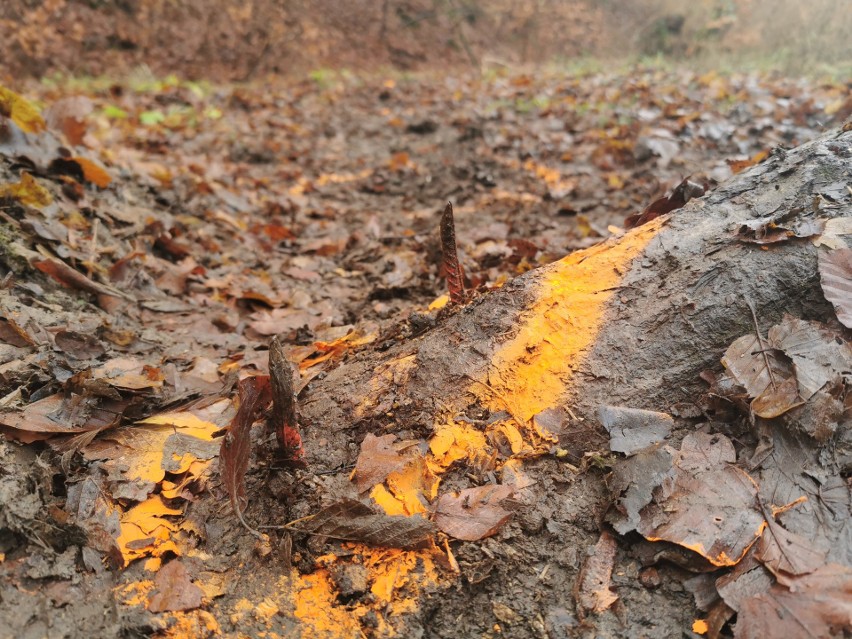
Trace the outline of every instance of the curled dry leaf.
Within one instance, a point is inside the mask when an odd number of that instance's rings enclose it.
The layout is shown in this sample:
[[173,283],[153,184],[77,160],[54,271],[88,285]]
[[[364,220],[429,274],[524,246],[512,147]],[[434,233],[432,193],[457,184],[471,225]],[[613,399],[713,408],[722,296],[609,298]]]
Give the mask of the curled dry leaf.
[[486,485],[463,490],[456,494],[448,493],[441,496],[436,503],[434,519],[439,529],[454,538],[466,541],[476,541],[495,534],[512,516],[512,512],[503,507],[502,501],[510,496],[514,491],[513,487],[506,485]]
[[608,532],[604,530],[595,546],[590,548],[575,585],[574,594],[581,619],[590,612],[597,614],[607,610],[619,597],[610,589],[611,579],[617,547],[614,537]]
[[640,213],[631,215],[626,218],[624,224],[627,230],[644,224],[660,216],[681,208],[692,199],[703,196],[705,192],[705,187],[690,181],[687,177],[671,193],[652,202]]
[[252,425],[266,405],[270,403],[272,391],[268,376],[255,376],[241,380],[238,385],[240,405],[222,441],[220,452],[221,478],[229,495],[233,509],[244,526],[257,537],[262,538],[261,534],[248,525],[242,515],[242,510],[246,503],[245,476],[249,462],[251,447],[250,429]]
[[440,224],[440,234],[442,253],[442,268],[447,280],[449,296],[452,303],[457,304],[463,304],[466,299],[464,284],[464,271],[458,259],[452,203],[448,202],[443,212]]

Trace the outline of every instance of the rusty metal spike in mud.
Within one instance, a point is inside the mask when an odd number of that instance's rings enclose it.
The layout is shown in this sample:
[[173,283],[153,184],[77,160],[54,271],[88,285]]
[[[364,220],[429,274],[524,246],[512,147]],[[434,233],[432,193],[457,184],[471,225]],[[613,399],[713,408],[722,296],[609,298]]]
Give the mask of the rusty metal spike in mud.
[[443,213],[440,224],[441,245],[443,257],[443,269],[446,276],[450,301],[454,304],[463,304],[466,300],[464,285],[464,271],[458,260],[452,203],[448,202]]
[[272,416],[275,431],[282,449],[286,451],[285,428],[298,430],[297,421],[296,402],[293,383],[293,369],[284,352],[283,345],[277,335],[270,343],[269,354],[269,368],[272,391]]

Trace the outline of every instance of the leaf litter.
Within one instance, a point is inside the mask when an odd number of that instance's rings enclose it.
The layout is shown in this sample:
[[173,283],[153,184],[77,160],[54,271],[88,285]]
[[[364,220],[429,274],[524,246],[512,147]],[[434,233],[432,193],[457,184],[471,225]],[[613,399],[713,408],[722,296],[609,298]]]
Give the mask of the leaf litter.
[[[218,544],[222,529],[199,522],[205,494],[215,490],[216,438],[235,414],[227,401],[205,414],[217,399],[232,397],[233,377],[272,374],[267,337],[282,334],[275,350],[300,369],[273,396],[288,397],[358,348],[388,339],[386,330],[444,293],[438,261],[437,202],[458,187],[457,263],[465,262],[472,295],[598,239],[633,210],[666,215],[732,171],[720,155],[754,157],[777,142],[752,133],[754,122],[789,110],[760,84],[704,76],[675,82],[681,117],[642,89],[637,78],[601,77],[595,87],[576,80],[499,79],[485,91],[471,90],[467,114],[445,125],[433,88],[420,80],[388,90],[392,104],[416,103],[417,123],[365,112],[385,142],[402,135],[439,136],[437,156],[416,141],[391,156],[379,143],[356,168],[317,123],[349,133],[350,114],[327,107],[336,100],[368,103],[373,87],[280,89],[274,102],[265,89],[242,88],[207,97],[181,86],[161,86],[162,95],[189,106],[167,114],[154,94],[135,91],[102,92],[52,108],[44,132],[37,111],[18,95],[3,92],[10,131],[0,142],[0,152],[29,168],[25,173],[2,168],[9,214],[25,230],[8,266],[14,280],[1,299],[14,348],[31,348],[39,357],[11,363],[4,379],[21,385],[1,416],[6,436],[47,436],[50,448],[80,450],[68,469],[79,474],[66,502],[89,540],[83,561],[94,570],[98,553],[129,565],[127,574],[178,570],[177,555],[191,567],[199,543]],[[761,444],[730,457],[730,440],[715,434],[665,445],[665,425],[636,429],[613,473],[617,531],[639,530],[724,563],[747,546],[782,575],[812,568],[823,549],[832,562],[842,557],[839,527],[849,503],[839,476],[823,458],[832,453],[810,433],[841,433],[848,405],[843,358],[843,336],[811,323],[789,325],[762,346],[757,338],[737,351],[748,364],[737,368],[753,403],[777,383],[756,409]],[[385,512],[357,510],[333,526],[362,535],[406,519],[426,544],[435,533],[439,503],[452,515],[450,529],[491,542],[517,531],[503,506],[464,497],[496,492],[523,499],[523,490],[489,482],[488,473],[511,476],[522,462],[548,453],[551,444],[511,416],[481,425],[453,415],[427,437],[409,432],[372,453],[369,439],[353,491],[371,494]],[[416,573],[448,554],[440,550],[356,549],[352,556],[368,569],[367,587],[382,603],[415,607]],[[305,619],[336,606],[330,567],[348,565],[343,555],[312,561],[307,547],[298,546],[307,587],[295,606]],[[717,119],[727,98],[758,93],[764,102],[741,101],[750,112],[727,142],[689,111]],[[323,513],[315,492],[338,498],[309,467],[296,473],[282,500],[298,514],[300,500]],[[646,101],[654,126],[619,124],[620,112],[592,106],[584,117],[570,105],[598,99],[617,105],[635,93]],[[288,457],[300,457],[301,439],[294,409],[274,405],[270,423]],[[255,126],[292,131],[287,139],[271,135],[222,154],[221,136],[241,131],[247,105]],[[492,93],[516,97],[534,82],[550,103],[527,118],[518,110],[488,104]],[[774,622],[764,608],[796,587],[780,579],[777,585],[744,599],[749,624]],[[843,323],[842,271],[820,265],[825,292]],[[394,625],[381,609],[363,602],[358,585],[353,610],[386,630]],[[765,540],[749,546],[759,518],[784,544],[786,557]],[[742,521],[714,502],[725,485],[740,499]],[[663,203],[644,206],[662,186],[648,181],[649,168],[675,189]],[[756,504],[788,505],[804,494],[809,500],[776,515],[774,524]],[[384,210],[378,198],[393,198],[399,215],[369,219],[364,211]],[[459,163],[459,147],[489,135],[489,144]],[[839,618],[823,608],[814,622],[835,630]],[[192,373],[199,356],[214,366],[203,381]],[[818,458],[797,456],[789,438],[798,437]],[[815,533],[818,549],[803,556],[799,540]],[[574,122],[569,136],[551,126],[568,113]],[[210,628],[217,620],[190,616],[173,619]],[[724,522],[700,520],[697,535],[690,518],[703,511]],[[32,309],[28,322],[8,322],[23,306]],[[460,544],[462,570],[471,570],[468,545]],[[521,160],[499,150],[515,148],[520,157],[535,149],[536,160]],[[418,126],[433,107],[438,128]],[[810,469],[789,479],[777,471],[789,467]],[[261,614],[243,622],[268,631]],[[239,496],[239,471],[226,482]],[[394,260],[379,260],[389,246],[399,254]],[[62,142],[76,147],[67,158],[58,151]],[[263,410],[246,417],[245,435]],[[468,214],[485,211],[487,225]],[[681,175],[705,170],[690,183]],[[465,139],[470,126],[486,131]],[[756,483],[761,500],[748,500]],[[162,203],[185,203],[180,212]]]

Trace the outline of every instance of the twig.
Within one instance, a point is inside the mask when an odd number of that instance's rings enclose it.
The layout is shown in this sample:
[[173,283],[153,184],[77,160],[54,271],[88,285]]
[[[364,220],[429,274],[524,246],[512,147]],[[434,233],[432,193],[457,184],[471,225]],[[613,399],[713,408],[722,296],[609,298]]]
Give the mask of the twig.
[[767,352],[760,331],[757,317],[755,309],[752,303],[748,298],[744,298],[751,312],[758,342],[764,361],[773,390],[777,390],[777,388],[771,368]]

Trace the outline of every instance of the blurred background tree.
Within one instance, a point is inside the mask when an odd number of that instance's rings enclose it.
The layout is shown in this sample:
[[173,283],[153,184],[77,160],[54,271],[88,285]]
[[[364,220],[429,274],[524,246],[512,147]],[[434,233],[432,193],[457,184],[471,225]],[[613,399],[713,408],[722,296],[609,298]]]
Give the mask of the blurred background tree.
[[847,0],[696,0],[242,0],[7,0],[0,4],[0,71],[12,76],[49,74],[92,75],[121,72],[144,64],[157,76],[175,73],[187,78],[246,79],[259,74],[300,72],[321,68],[421,70],[451,66],[537,66],[592,59],[604,64],[650,56],[662,60],[687,60],[699,67],[745,67],[795,72],[846,74],[852,64],[852,27]]

